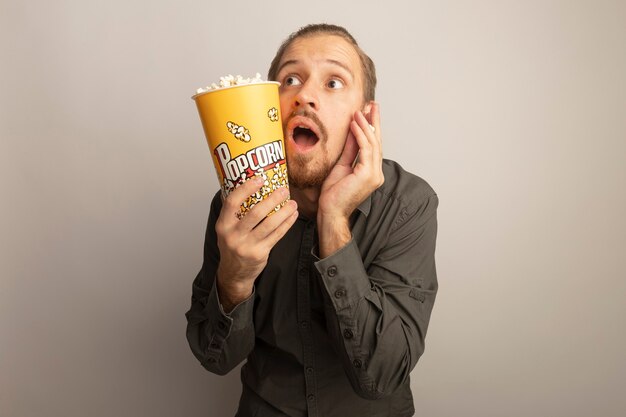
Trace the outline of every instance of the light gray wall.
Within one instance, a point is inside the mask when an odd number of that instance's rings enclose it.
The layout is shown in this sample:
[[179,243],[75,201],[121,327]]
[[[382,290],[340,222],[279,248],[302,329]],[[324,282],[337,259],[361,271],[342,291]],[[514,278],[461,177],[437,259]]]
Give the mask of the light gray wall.
[[423,356],[411,377],[418,416],[625,416],[626,245],[626,3],[621,1],[536,1],[340,2],[336,1],[227,3],[203,1],[0,1],[0,417],[232,416],[240,390],[237,373],[221,378],[204,371],[189,352],[184,335],[191,283],[201,264],[203,238],[210,198],[218,187],[191,94],[223,74],[265,72],[277,46],[288,33],[309,22],[327,21],[347,26],[378,64],[385,154],[429,181],[440,194],[438,256],[440,287]]

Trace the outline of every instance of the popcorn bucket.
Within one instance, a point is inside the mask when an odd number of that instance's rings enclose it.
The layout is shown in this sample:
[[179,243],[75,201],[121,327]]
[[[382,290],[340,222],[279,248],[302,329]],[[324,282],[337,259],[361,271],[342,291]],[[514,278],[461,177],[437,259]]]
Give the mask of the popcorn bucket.
[[196,103],[206,138],[211,152],[217,175],[224,197],[247,180],[256,176],[263,176],[265,181],[261,190],[249,197],[240,208],[239,217],[243,217],[247,211],[279,187],[288,187],[286,161],[277,82],[262,82],[220,88],[197,94],[192,97]]

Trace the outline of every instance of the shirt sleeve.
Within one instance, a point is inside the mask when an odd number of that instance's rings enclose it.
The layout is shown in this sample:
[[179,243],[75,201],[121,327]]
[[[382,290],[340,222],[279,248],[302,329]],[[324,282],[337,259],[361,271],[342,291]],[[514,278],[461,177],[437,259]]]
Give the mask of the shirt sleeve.
[[355,391],[364,398],[373,399],[388,395],[407,382],[411,371],[424,351],[424,341],[438,286],[434,258],[437,228],[436,211],[438,204],[437,194],[433,194],[420,206],[412,210],[403,210],[395,221],[388,240],[380,249],[371,263],[365,266],[358,247],[354,239],[336,253],[315,263],[326,291],[324,296],[327,325],[332,342],[342,358],[344,369]]
[[255,292],[246,300],[236,306],[229,314],[225,313],[219,300],[219,296],[215,283],[215,276],[220,259],[215,230],[215,225],[221,209],[221,199],[218,191],[212,202],[205,237],[203,265],[195,279],[192,287],[191,308],[186,312],[187,324],[186,336],[192,352],[206,369],[219,375],[224,375],[234,368],[252,351],[254,344],[253,310]]

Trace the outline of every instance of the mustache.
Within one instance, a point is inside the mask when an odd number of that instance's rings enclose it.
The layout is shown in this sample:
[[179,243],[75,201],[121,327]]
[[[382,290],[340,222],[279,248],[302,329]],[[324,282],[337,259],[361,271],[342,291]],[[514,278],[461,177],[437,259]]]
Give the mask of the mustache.
[[309,119],[317,126],[322,137],[318,138],[324,142],[328,136],[326,127],[316,114],[306,109],[302,108],[303,109],[298,109],[292,112],[289,116],[285,122],[285,127],[293,117],[300,116],[305,117]]

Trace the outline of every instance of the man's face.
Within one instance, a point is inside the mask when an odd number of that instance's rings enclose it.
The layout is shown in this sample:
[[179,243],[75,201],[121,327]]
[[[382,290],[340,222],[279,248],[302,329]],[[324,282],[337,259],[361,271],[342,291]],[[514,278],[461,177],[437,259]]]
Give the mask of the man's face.
[[277,81],[281,82],[280,93],[281,112],[283,121],[290,184],[298,188],[319,187],[339,158],[343,149],[355,111],[363,108],[363,76],[359,57],[353,46],[343,38],[333,35],[315,35],[310,37],[298,38],[285,50],[279,65]]

